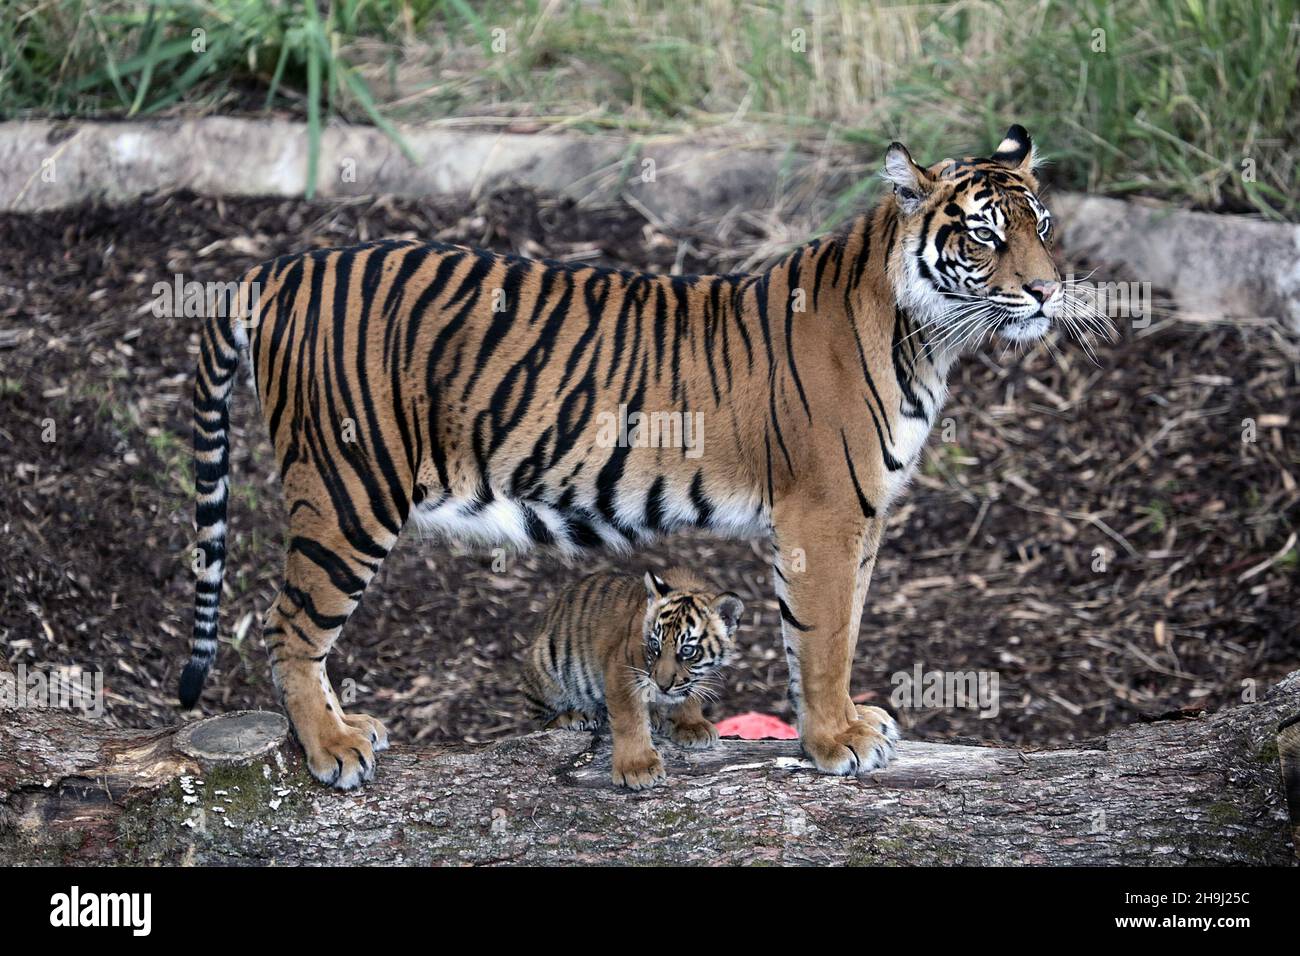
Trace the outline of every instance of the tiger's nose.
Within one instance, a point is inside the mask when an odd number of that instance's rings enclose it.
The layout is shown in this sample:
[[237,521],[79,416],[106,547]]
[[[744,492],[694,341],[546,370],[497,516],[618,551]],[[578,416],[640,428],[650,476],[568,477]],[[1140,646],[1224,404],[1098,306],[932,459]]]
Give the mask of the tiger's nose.
[[661,678],[657,679],[656,680],[657,685],[661,691],[667,692],[672,689],[676,682],[675,676],[668,678],[666,682]]
[[1056,281],[1036,280],[1025,285],[1024,289],[1041,304],[1045,303],[1053,297],[1061,287],[1060,282]]

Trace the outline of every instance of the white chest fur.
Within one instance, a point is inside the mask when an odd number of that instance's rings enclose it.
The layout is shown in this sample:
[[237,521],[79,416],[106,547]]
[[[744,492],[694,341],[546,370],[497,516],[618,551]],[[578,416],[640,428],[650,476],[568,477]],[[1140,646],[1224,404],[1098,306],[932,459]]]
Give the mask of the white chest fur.
[[892,505],[907,487],[915,471],[928,437],[940,415],[946,396],[946,382],[938,379],[926,382],[926,389],[918,394],[926,417],[921,418],[900,414],[896,417],[892,431],[893,438],[892,451],[894,458],[904,466],[900,470],[884,469],[885,479],[885,507]]

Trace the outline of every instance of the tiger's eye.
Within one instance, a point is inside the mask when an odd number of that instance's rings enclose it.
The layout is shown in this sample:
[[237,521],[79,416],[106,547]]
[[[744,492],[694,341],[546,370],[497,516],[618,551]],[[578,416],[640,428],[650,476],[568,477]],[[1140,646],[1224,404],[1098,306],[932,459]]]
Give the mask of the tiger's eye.
[[982,242],[993,243],[997,241],[997,235],[993,230],[986,228],[977,228],[971,232],[973,237]]

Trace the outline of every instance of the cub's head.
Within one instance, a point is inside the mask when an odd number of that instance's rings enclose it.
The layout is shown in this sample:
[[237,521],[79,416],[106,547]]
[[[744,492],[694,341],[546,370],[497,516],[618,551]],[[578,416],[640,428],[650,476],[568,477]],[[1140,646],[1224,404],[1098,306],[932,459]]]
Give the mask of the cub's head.
[[699,589],[675,589],[655,574],[647,572],[645,579],[647,602],[643,630],[646,663],[642,686],[657,704],[679,704],[692,694],[700,696],[708,692],[707,679],[727,663],[733,646],[735,632],[744,606],[735,593],[716,594]]
[[945,159],[925,169],[915,163],[905,147],[895,142],[887,149],[882,176],[892,185],[899,214],[899,240],[889,274],[900,303],[927,325],[938,343],[959,348],[990,331],[1010,342],[1037,340],[1062,313],[1065,297],[1049,248],[1053,219],[1037,195],[1039,185],[1034,175],[1035,151],[1027,130],[1015,124],[990,158]]

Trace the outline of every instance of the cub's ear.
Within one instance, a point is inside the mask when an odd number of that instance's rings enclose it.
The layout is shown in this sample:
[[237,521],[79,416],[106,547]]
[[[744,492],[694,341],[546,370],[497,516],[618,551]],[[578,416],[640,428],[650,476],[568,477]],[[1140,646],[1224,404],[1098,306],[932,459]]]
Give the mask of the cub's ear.
[[1031,137],[1023,126],[1017,124],[1011,126],[992,156],[993,161],[1022,173],[1031,172],[1036,163],[1036,153]]
[[647,571],[644,580],[648,600],[652,602],[666,597],[672,590],[670,586],[663,580],[652,572]]
[[887,149],[881,174],[882,178],[893,185],[895,197],[903,214],[910,215],[919,209],[934,187],[934,181],[930,174],[915,163],[906,148],[900,143],[894,141]]
[[738,596],[731,592],[725,592],[718,596],[714,603],[714,609],[724,623],[729,634],[735,630],[743,613],[744,607],[743,603]]

